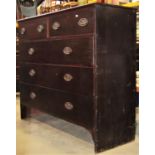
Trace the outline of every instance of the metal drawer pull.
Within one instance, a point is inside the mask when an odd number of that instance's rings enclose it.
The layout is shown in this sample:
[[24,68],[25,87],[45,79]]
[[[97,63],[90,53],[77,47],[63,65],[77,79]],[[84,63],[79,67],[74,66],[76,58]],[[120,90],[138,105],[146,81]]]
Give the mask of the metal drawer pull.
[[36,93],[32,92],[30,94],[30,98],[33,99],[37,98],[36,97]]
[[22,27],[20,33],[21,35],[25,34],[26,30],[24,27]]
[[73,78],[74,77],[70,74],[66,73],[63,78],[64,78],[64,80],[68,82],[72,80]]
[[64,47],[63,52],[65,55],[68,55],[72,53],[72,48],[70,47]]
[[32,68],[29,72],[29,74],[32,78],[36,73],[37,72],[33,69]]
[[74,107],[72,103],[70,102],[65,102],[64,105],[67,110],[72,110]]
[[42,25],[38,25],[37,30],[40,34],[44,29],[44,26]]
[[78,25],[82,27],[86,26],[88,23],[88,19],[86,18],[82,18],[78,21]]
[[58,22],[54,22],[52,26],[53,31],[54,30],[58,30],[60,27],[60,23]]
[[28,53],[29,55],[33,55],[35,51],[34,48],[29,48]]

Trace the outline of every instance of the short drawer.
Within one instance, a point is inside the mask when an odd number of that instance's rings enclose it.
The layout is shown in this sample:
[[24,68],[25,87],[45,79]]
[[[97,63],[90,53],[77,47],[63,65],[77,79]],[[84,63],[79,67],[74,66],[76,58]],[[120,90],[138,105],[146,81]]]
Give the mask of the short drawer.
[[43,63],[62,64],[79,65],[88,66],[92,66],[93,52],[93,38],[89,37],[84,37],[86,38],[79,38],[60,40],[47,41],[37,42],[25,43],[21,43],[19,47],[21,61],[31,62],[35,63]]
[[93,70],[92,68],[88,68],[70,67],[62,67],[47,65],[38,65],[26,64],[21,66],[21,81],[23,81],[23,82],[46,87],[56,89],[58,89],[62,91],[66,91],[75,93],[88,95],[92,95],[93,87]]
[[24,21],[20,21],[19,24],[19,40],[29,40],[38,39],[42,39],[46,38],[47,34],[47,18],[45,17],[41,17],[43,18],[34,19],[36,20],[30,19]]
[[28,106],[40,109],[40,110],[48,113],[66,120],[69,121],[82,125],[89,128],[90,127],[92,126],[93,122],[93,101],[92,97],[83,96],[71,94],[69,93],[65,93],[57,91],[39,87],[33,87],[35,86],[21,84],[20,91],[21,89],[21,103]]
[[93,7],[86,7],[84,8],[76,9],[58,13],[56,14],[51,15],[49,18],[49,26],[50,36],[53,37],[51,36],[68,35],[82,34],[89,33],[93,33],[94,29],[94,12]]

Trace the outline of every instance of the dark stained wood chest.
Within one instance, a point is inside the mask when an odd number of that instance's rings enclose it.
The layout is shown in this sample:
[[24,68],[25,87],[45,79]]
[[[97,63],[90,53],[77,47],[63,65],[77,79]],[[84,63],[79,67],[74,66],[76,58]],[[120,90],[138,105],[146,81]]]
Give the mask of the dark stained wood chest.
[[27,118],[28,108],[36,108],[42,111],[71,122],[82,126],[89,130],[93,138],[96,152],[103,151],[125,143],[134,140],[135,134],[135,73],[136,27],[136,10],[117,6],[98,4],[92,4],[48,14],[19,21],[20,31],[20,42],[19,46],[20,54],[20,81],[21,103],[21,119]]

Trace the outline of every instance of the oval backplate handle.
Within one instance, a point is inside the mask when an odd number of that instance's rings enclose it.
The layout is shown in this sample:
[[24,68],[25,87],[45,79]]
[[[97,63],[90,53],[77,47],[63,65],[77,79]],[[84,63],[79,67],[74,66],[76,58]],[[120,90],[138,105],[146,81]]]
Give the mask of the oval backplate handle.
[[38,25],[37,30],[39,33],[43,32],[44,28],[44,26],[42,25]]
[[63,52],[65,55],[68,55],[72,53],[72,48],[70,47],[64,47]]
[[35,51],[34,48],[29,48],[28,53],[29,55],[33,55]]
[[70,102],[65,102],[64,105],[67,110],[72,110],[74,107],[72,103]]
[[64,78],[64,80],[68,82],[72,80],[73,78],[74,77],[70,74],[66,73],[63,78]]
[[30,96],[31,99],[35,99],[36,97],[36,93],[35,92],[31,92],[30,95]]
[[29,74],[32,78],[36,73],[37,72],[33,69],[32,68],[29,72]]
[[86,18],[81,18],[80,20],[79,18],[78,25],[82,27],[83,27],[87,25],[88,23],[88,19]]
[[26,30],[26,28],[22,27],[20,31],[20,34],[23,35],[25,34]]
[[58,22],[54,22],[52,25],[52,29],[54,30],[58,30],[60,27],[60,23]]

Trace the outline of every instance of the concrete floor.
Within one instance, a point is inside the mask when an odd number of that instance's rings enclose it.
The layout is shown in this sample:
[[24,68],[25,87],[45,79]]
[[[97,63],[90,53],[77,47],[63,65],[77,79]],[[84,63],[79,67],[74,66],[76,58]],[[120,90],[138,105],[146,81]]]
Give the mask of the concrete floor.
[[[27,119],[28,120],[21,120],[20,117],[19,102],[19,98],[17,95],[17,122],[16,120],[17,125],[16,132],[17,132],[16,136],[17,150],[16,148],[17,154],[15,155],[95,155],[94,150],[94,145],[91,136],[88,131],[81,127],[72,124],[57,118],[44,114],[40,114]],[[136,137],[135,141],[129,143],[101,153],[98,153],[98,155],[138,155],[139,140],[138,139],[138,128],[137,130]],[[137,115],[137,125],[138,123],[138,113]]]

